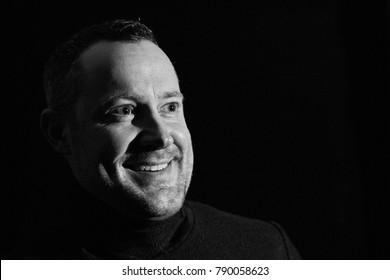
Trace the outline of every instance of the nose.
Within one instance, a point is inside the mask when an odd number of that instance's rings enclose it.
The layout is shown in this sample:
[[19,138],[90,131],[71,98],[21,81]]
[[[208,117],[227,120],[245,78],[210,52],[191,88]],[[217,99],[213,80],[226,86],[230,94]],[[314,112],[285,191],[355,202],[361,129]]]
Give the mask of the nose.
[[138,125],[141,129],[141,130],[137,138],[138,138],[137,144],[144,149],[150,150],[163,149],[169,147],[173,143],[173,139],[170,134],[169,129],[165,122],[157,112],[150,111],[145,113],[139,121]]

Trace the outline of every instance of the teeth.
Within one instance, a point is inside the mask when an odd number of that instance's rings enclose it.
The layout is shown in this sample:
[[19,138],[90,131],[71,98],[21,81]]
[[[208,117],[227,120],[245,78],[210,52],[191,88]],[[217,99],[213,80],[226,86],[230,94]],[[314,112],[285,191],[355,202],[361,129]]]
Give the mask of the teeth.
[[137,171],[153,171],[151,172],[159,171],[165,169],[168,165],[168,163],[164,164],[158,165],[143,165],[135,166],[134,170],[135,169]]

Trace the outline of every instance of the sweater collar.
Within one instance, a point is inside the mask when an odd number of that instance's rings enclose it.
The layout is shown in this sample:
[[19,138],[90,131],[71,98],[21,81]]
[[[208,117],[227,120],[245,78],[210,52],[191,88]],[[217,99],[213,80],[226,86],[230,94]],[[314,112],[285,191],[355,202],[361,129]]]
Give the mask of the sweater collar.
[[184,210],[182,209],[174,215],[164,220],[155,221],[135,220],[128,217],[114,210],[108,206],[87,194],[80,196],[77,204],[76,202],[73,213],[74,220],[78,225],[74,228],[79,228],[83,250],[86,251],[95,258],[112,259],[147,259],[154,258],[173,247],[186,233],[191,226]]

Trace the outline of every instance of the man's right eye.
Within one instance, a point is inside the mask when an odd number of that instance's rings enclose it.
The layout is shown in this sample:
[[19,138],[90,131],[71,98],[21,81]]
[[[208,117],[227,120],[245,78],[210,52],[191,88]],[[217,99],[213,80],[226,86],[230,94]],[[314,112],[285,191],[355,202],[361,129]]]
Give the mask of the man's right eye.
[[131,105],[130,104],[126,104],[126,105],[117,106],[111,109],[110,109],[108,113],[113,115],[122,116],[128,116],[133,114],[134,107]]

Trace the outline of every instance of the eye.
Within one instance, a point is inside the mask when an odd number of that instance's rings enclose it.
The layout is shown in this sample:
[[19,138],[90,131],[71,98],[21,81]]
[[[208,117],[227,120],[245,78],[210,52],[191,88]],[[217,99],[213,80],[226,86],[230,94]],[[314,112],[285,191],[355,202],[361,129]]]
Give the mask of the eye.
[[121,116],[128,116],[133,114],[134,107],[132,105],[128,104],[124,105],[123,105],[112,108],[108,113],[111,114]]
[[163,106],[161,109],[162,112],[165,113],[171,114],[177,112],[179,109],[180,108],[180,104],[176,102],[171,102],[173,103],[169,103]]

